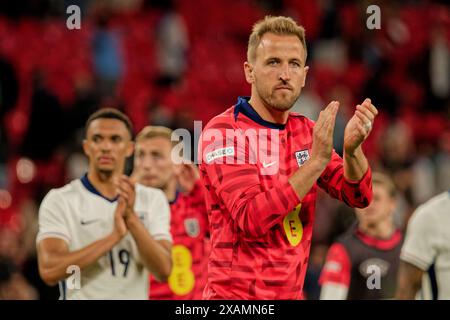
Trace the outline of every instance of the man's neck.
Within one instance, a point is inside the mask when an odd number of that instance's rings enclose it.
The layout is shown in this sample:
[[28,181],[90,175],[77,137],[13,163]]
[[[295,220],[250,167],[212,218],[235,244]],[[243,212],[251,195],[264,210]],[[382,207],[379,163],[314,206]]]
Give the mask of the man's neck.
[[392,221],[390,220],[386,220],[375,224],[364,224],[360,223],[359,225],[359,229],[368,235],[375,238],[382,239],[386,240],[391,238],[395,231],[395,227]]
[[263,120],[274,123],[281,124],[286,124],[289,115],[289,111],[279,111],[272,108],[264,103],[258,96],[252,95],[249,101],[249,103],[255,110]]
[[175,201],[177,189],[177,182],[175,178],[172,178],[167,184],[166,186],[162,188],[162,190],[165,194],[169,202],[171,202]]
[[113,173],[109,174],[90,170],[88,173],[88,178],[90,182],[95,188],[99,193],[106,197],[111,199],[117,196],[117,192],[116,188],[114,184],[114,179],[116,175]]

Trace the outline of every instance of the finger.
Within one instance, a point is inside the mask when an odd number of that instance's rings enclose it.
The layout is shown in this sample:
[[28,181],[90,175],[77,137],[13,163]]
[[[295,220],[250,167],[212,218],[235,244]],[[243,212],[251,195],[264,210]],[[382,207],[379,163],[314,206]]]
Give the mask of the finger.
[[334,109],[337,102],[335,101],[333,101],[329,103],[329,104],[325,109],[320,112],[319,117],[316,123],[317,129],[316,127],[316,131],[322,130],[327,124],[331,116],[332,110]]
[[364,114],[372,123],[374,121],[375,115],[365,106],[357,105],[356,110]]
[[125,175],[122,175],[120,178],[120,180],[121,182],[126,184],[130,186],[130,187],[134,189],[135,186],[134,179]]
[[134,187],[137,182],[137,179],[133,176],[129,177],[128,176],[128,180],[133,186]]
[[180,175],[185,175],[189,174],[190,170],[190,167],[188,165],[184,164],[181,165]]
[[319,118],[317,122],[319,122],[319,119],[323,122],[327,120],[328,119],[333,108],[336,102],[337,101],[331,101],[327,106],[327,107],[323,109],[320,113]]
[[116,209],[116,214],[122,215],[124,210],[125,210],[126,206],[126,203],[123,197],[119,195],[118,202]]
[[365,98],[365,99],[362,104],[363,105],[365,105],[370,106],[371,102],[371,99],[369,98]]
[[179,174],[179,178],[182,179],[186,179],[190,176],[189,172],[188,172],[185,170],[181,171]]
[[368,136],[369,132],[369,130],[366,130],[368,129],[364,127],[361,123],[357,123],[356,128],[357,126],[358,131],[364,139]]
[[130,188],[127,184],[122,182],[123,183],[121,183],[117,186],[117,190],[119,190],[123,192],[128,193],[130,192]]
[[126,190],[122,189],[118,189],[118,193],[119,197],[123,198],[126,202],[127,207],[128,206],[132,204],[130,202],[132,199],[132,195]]
[[135,189],[135,186],[129,177],[125,176],[120,179],[120,183],[119,185],[128,190],[131,192],[132,191]]
[[337,114],[339,106],[339,102],[335,101],[335,102],[331,109],[330,110],[330,114],[325,125],[325,126],[327,129],[327,135],[328,137],[333,135],[335,124]]
[[329,136],[327,136],[331,145],[333,145],[333,139],[335,126],[337,111],[337,107],[336,110],[330,122],[330,124],[328,128],[327,135]]
[[122,193],[122,194],[119,195],[119,196],[122,200],[124,204],[123,206],[123,210],[125,210],[129,205],[129,199],[128,195]]
[[371,112],[376,116],[378,115],[378,110],[372,103],[369,107]]
[[378,115],[378,111],[376,107],[372,104],[371,99],[367,98],[366,98],[362,104],[362,106],[363,106],[371,112],[374,116]]
[[119,188],[117,191],[118,197],[123,200],[126,200],[128,197],[128,193],[124,190]]
[[327,116],[324,113],[324,111],[321,111],[319,114],[318,118],[314,125],[314,129],[317,133],[322,128],[324,123],[324,118]]
[[332,101],[327,107],[324,111],[328,120],[331,116],[332,118],[333,113],[337,112],[337,109],[339,105],[339,102],[337,101]]
[[368,124],[368,123],[372,124],[372,122],[365,114],[358,110],[357,111],[356,109],[355,114],[357,117],[361,122],[361,124]]
[[183,159],[183,165],[190,166],[194,165],[190,159]]
[[188,174],[191,175],[195,175],[195,174],[198,170],[196,166],[197,165],[191,164],[186,164],[184,165],[184,169],[183,171]]
[[193,164],[189,163],[184,165],[186,169],[186,171],[190,173],[191,174],[196,172],[197,171],[197,167]]

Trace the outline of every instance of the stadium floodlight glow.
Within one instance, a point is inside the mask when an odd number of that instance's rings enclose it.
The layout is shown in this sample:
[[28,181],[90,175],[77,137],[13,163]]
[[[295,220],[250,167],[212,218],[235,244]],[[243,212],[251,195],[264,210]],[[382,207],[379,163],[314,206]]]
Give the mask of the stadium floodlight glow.
[[27,158],[22,158],[17,162],[16,169],[16,174],[19,181],[19,182],[24,184],[28,183],[32,181],[36,174],[36,167],[33,161]]
[[0,192],[0,209],[4,209],[3,210],[7,209],[11,206],[12,202],[12,197],[10,193],[6,190],[1,189]]

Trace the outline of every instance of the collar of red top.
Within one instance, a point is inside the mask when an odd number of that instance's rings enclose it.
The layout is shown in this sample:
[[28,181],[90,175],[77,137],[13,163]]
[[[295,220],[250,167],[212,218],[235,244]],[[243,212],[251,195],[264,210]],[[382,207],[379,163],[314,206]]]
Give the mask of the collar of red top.
[[398,245],[402,238],[401,232],[397,229],[392,235],[389,239],[382,239],[371,236],[365,233],[361,230],[358,228],[356,228],[355,233],[356,235],[362,242],[371,247],[374,247],[380,250],[389,250],[393,249],[396,245]]
[[248,102],[251,97],[245,96],[239,96],[234,111],[234,115],[235,121],[239,113],[243,114],[255,122],[263,126],[274,129],[284,130],[286,125],[284,124],[275,123],[264,120]]
[[170,201],[169,200],[169,205],[172,205],[176,203],[179,197],[180,192],[177,188],[175,195],[175,198]]

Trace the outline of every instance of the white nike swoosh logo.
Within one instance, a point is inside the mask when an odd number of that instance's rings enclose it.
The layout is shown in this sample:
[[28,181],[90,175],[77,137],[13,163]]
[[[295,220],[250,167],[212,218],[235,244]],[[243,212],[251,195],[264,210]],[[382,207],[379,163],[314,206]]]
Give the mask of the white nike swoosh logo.
[[263,167],[266,168],[271,166],[275,164],[277,161],[274,161],[269,163],[263,162]]

